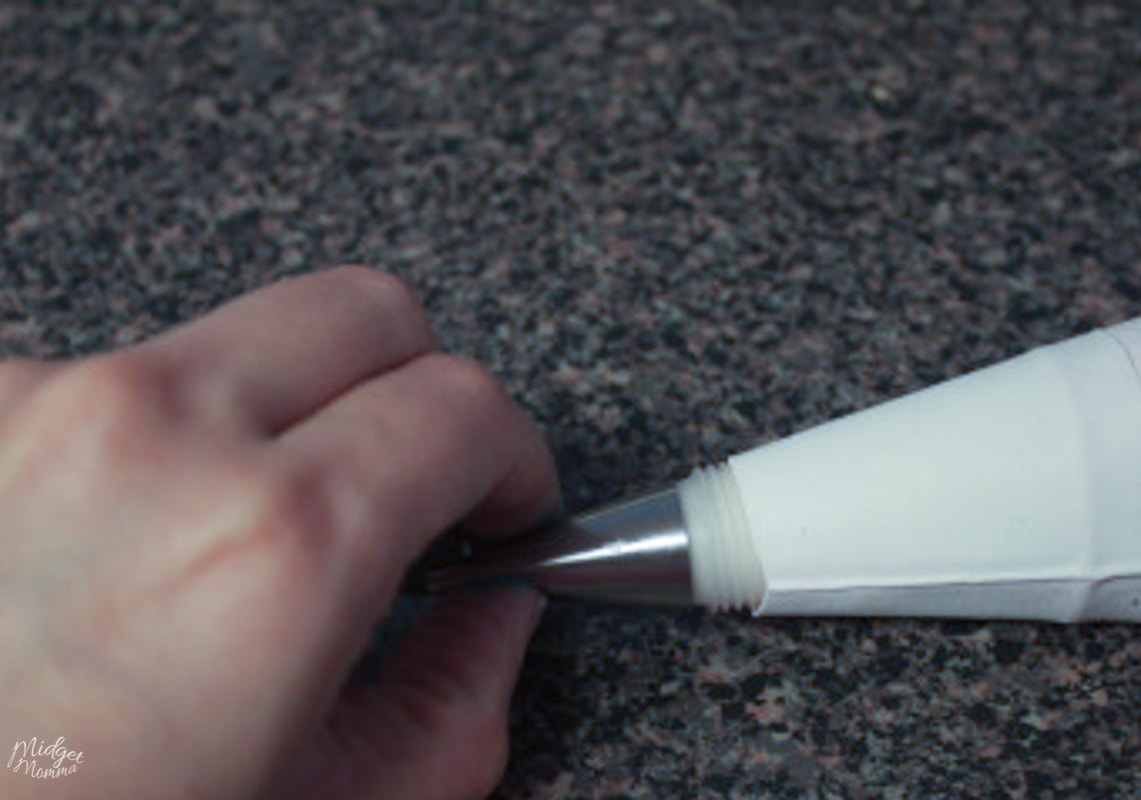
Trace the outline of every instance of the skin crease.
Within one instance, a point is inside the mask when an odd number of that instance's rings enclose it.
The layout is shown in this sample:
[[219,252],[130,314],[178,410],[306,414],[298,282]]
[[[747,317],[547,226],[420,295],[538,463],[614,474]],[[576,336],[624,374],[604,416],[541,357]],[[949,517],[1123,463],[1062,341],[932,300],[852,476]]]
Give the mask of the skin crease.
[[558,505],[554,462],[535,427],[482,367],[436,351],[436,340],[413,294],[394,278],[363,267],[344,267],[274,284],[146,343],[73,362],[0,361],[0,765],[7,762],[14,744],[34,736],[85,754],[75,773],[48,780],[0,770],[0,797],[18,798],[479,798],[494,790],[506,761],[509,701],[527,642],[542,611],[540,595],[526,588],[473,594],[442,601],[401,644],[376,683],[343,691],[345,679],[410,563],[437,534],[459,522],[476,535],[511,535],[534,524]]

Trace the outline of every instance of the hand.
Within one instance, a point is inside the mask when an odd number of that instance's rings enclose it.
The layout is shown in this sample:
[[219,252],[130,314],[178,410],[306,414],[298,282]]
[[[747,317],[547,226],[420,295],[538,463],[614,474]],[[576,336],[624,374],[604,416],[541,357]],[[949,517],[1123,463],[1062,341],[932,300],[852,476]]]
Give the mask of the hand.
[[538,593],[522,589],[448,599],[431,611],[384,666],[378,683],[342,691],[346,677],[409,565],[434,536],[461,520],[474,534],[509,535],[534,523],[558,503],[553,459],[533,426],[482,367],[436,352],[434,336],[413,295],[395,279],[365,268],[342,268],[273,285],[144,344],[72,363],[5,362],[0,370],[0,766],[31,737],[84,754],[73,773],[39,780],[9,767],[0,772],[0,797],[105,798],[468,798],[491,792],[506,762],[507,707],[526,643],[541,611]]

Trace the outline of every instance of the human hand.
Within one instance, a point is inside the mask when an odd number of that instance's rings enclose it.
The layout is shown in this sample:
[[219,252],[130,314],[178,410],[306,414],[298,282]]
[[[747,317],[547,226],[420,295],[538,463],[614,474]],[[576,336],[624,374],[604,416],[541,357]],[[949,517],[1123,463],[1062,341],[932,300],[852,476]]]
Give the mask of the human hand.
[[0,764],[32,737],[84,753],[73,774],[37,779],[9,766],[0,776],[2,797],[165,798],[467,798],[491,792],[506,762],[507,708],[527,641],[541,611],[538,593],[523,589],[446,599],[426,616],[384,665],[377,683],[342,691],[344,681],[409,565],[433,537],[460,520],[475,534],[506,535],[530,526],[556,505],[558,490],[553,460],[535,428],[482,367],[436,352],[434,336],[414,297],[395,279],[365,268],[345,268],[278,283],[141,345],[71,363],[5,362],[0,369]]

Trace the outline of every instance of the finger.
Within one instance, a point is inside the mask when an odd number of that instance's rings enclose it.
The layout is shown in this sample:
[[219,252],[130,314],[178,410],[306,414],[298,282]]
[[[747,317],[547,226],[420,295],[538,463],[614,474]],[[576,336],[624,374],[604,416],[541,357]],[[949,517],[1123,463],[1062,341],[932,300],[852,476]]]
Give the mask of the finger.
[[416,298],[401,281],[366,267],[342,267],[281,282],[244,296],[201,318],[132,349],[172,367],[183,394],[213,417],[221,416],[266,433],[274,433],[309,414],[360,381],[376,375],[434,347],[436,340]]
[[485,797],[493,791],[507,763],[509,705],[528,641],[542,613],[542,600],[534,589],[517,588],[468,596],[454,595],[426,615],[382,668],[377,683],[353,688],[334,710],[327,727],[301,760],[293,798],[415,798],[421,800]]
[[558,504],[558,484],[553,460],[538,430],[493,377],[476,364],[439,353],[424,356],[358,387],[278,438],[276,457],[284,469],[321,476],[330,498],[341,558],[351,581],[344,599],[358,619],[367,597],[382,604],[409,564],[433,538],[470,514],[509,533],[535,523]]
[[48,376],[59,368],[60,364],[21,359],[0,360],[0,424],[27,395]]

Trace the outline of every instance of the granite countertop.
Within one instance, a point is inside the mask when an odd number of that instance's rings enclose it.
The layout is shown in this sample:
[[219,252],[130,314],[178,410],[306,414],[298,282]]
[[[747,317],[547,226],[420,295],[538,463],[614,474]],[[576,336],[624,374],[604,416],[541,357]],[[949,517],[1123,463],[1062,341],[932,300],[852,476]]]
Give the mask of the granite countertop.
[[[448,348],[487,361],[544,428],[558,456],[571,510],[676,480],[698,464],[1077,332],[1141,313],[1141,16],[1130,2],[716,2],[473,3],[139,2],[0,5],[0,353],[73,355],[137,340],[271,279],[349,261],[390,269],[420,290]],[[512,760],[502,798],[676,798],[1141,797],[1141,645],[1130,627],[866,620],[759,621],[735,615],[601,609],[554,603],[534,643],[520,687]]]

